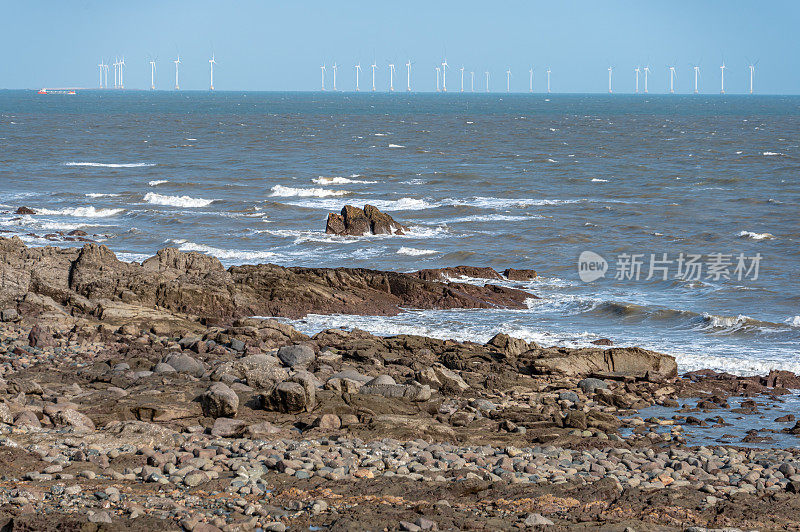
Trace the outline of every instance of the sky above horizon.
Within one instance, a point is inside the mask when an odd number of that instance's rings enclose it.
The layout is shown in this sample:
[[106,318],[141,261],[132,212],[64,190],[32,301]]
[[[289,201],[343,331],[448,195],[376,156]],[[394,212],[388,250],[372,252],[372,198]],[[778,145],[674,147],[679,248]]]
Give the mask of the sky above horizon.
[[[800,16],[800,1],[781,0],[762,4],[741,0],[674,1],[668,2],[566,0],[562,2],[514,1],[492,3],[471,1],[407,2],[271,2],[247,0],[226,3],[197,0],[118,2],[46,0],[10,3],[3,7],[6,23],[0,41],[7,52],[0,63],[0,88],[98,87],[100,60],[111,63],[116,55],[125,58],[125,88],[150,88],[150,58],[156,60],[156,88],[173,89],[175,78],[174,60],[180,53],[180,88],[204,90],[209,86],[209,58],[215,53],[214,83],[217,90],[320,90],[320,65],[327,64],[326,87],[332,88],[332,63],[338,63],[337,89],[355,89],[355,63],[362,64],[361,90],[371,89],[370,63],[376,62],[376,90],[389,89],[389,63],[396,64],[395,90],[406,90],[406,61],[412,60],[412,89],[432,92],[436,87],[436,68],[446,56],[448,92],[460,90],[460,67],[465,67],[465,89],[470,90],[470,72],[475,72],[475,91],[485,91],[485,71],[489,71],[491,92],[506,92],[506,69],[512,72],[511,91],[528,92],[530,67],[534,69],[534,92],[546,91],[545,69],[551,68],[552,92],[607,93],[609,67],[614,67],[613,92],[633,93],[636,67],[650,66],[649,93],[669,92],[669,65],[676,66],[675,93],[693,93],[693,65],[700,65],[700,93],[720,93],[720,65],[725,61],[725,89],[730,95],[749,91],[749,62],[756,63],[755,92],[761,94],[800,94],[796,26]],[[109,86],[113,85],[113,67],[109,67]],[[639,74],[640,91],[644,88],[644,73]]]

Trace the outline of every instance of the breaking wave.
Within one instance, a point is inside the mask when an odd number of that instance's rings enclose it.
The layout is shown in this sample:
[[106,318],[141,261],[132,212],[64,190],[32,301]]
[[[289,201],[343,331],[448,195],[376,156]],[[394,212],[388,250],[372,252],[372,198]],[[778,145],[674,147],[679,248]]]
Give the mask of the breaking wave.
[[167,180],[152,180],[147,183],[150,187],[170,182]]
[[346,191],[339,191],[320,188],[297,188],[287,187],[280,185],[276,185],[271,188],[271,196],[278,197],[321,197],[341,196],[349,193]]
[[191,208],[208,206],[216,200],[211,199],[194,198],[187,196],[169,196],[152,193],[147,193],[143,198],[145,202],[156,205],[162,205],[169,206]]
[[35,211],[39,214],[58,216],[69,216],[91,218],[108,217],[116,215],[124,211],[122,208],[115,208],[97,209],[93,206],[86,207],[67,208],[59,210],[39,209]]
[[180,251],[189,252],[197,252],[213,256],[219,259],[224,263],[235,264],[239,264],[251,262],[268,260],[278,256],[276,253],[267,251],[245,250],[231,250],[223,249],[179,239],[169,241],[173,244],[176,245]]
[[155,166],[155,163],[110,163],[88,162],[66,162],[64,166],[94,167],[109,168],[127,168],[148,167]]
[[397,250],[396,254],[399,254],[413,256],[422,256],[429,255],[438,254],[439,252],[435,250],[425,249],[421,249],[409,247],[402,247]]
[[331,177],[320,176],[312,180],[313,183],[323,185],[327,185],[332,184],[336,185],[347,184],[370,184],[377,183],[377,181],[356,179],[352,178],[362,177],[357,174],[354,174],[348,178],[348,177],[335,176]]
[[738,237],[754,240],[770,240],[775,239],[775,236],[770,233],[758,233],[747,231],[742,231],[738,233]]

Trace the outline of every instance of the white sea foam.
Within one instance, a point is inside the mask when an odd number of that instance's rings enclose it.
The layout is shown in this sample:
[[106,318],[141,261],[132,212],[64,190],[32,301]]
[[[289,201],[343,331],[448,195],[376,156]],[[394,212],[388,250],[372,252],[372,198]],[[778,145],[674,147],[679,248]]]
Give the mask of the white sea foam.
[[[429,209],[437,206],[422,199],[418,199],[405,197],[397,200],[352,199],[347,202],[356,205],[370,204],[383,211],[408,211]],[[345,204],[340,200],[323,199],[318,201],[301,201],[289,202],[290,205],[301,207],[332,211],[339,211]]]
[[538,215],[515,215],[493,214],[489,214],[485,215],[474,215],[445,220],[448,223],[477,222],[504,221],[520,221],[534,219],[541,219],[545,217]]
[[439,252],[435,250],[414,248],[410,247],[402,247],[397,250],[396,254],[399,254],[413,256],[422,256],[429,255],[438,254]]
[[169,241],[173,244],[178,245],[178,250],[186,252],[198,252],[213,256],[226,263],[235,264],[245,263],[259,261],[266,261],[278,256],[276,253],[267,251],[245,250],[233,250],[223,249],[179,239]]
[[793,327],[800,327],[800,315],[798,315],[793,317],[785,319],[786,323],[787,323]]
[[451,206],[469,206],[481,208],[500,209],[515,207],[538,206],[545,206],[567,204],[582,202],[586,200],[555,200],[528,198],[506,198],[484,197],[475,197],[467,199],[445,199],[440,204]]
[[747,231],[742,231],[737,235],[741,238],[745,238],[755,240],[771,240],[776,238],[770,233],[758,233]]
[[141,253],[115,252],[118,259],[124,262],[138,262],[140,263],[147,259],[151,257],[152,255]]
[[166,180],[152,180],[148,182],[148,185],[152,187],[153,186],[157,186],[161,184],[167,183],[170,181]]
[[276,197],[321,197],[342,196],[348,194],[348,191],[340,191],[321,188],[297,188],[287,187],[280,185],[276,185],[271,188],[271,196]]
[[84,195],[87,197],[93,198],[106,197],[115,197],[119,196],[119,194],[113,193],[88,193]]
[[89,206],[85,207],[67,208],[58,210],[42,209],[34,209],[38,214],[60,216],[70,216],[88,218],[108,217],[116,215],[124,211],[122,208],[113,208],[97,209],[93,206]]
[[156,165],[153,163],[110,163],[88,162],[66,162],[64,166],[96,167],[109,168],[126,168],[149,167]]
[[551,158],[547,158],[547,161],[551,163],[557,163],[557,161]]
[[[348,184],[370,184],[375,183],[378,181],[364,180],[354,179],[345,177],[337,176],[331,177],[319,176],[318,178],[312,179],[312,183],[323,185],[335,184],[333,185]],[[361,177],[356,174],[350,177]]]
[[403,148],[406,146],[402,145],[394,144],[389,144],[388,147],[391,148]]
[[780,152],[777,152],[765,151],[761,154],[764,156],[785,156],[785,154]]
[[194,198],[185,195],[183,196],[169,196],[152,193],[148,193],[143,197],[144,201],[151,204],[169,206],[191,208],[204,207],[209,205],[216,200],[212,199]]
[[594,178],[590,180],[593,182],[608,182],[608,180],[599,178]]

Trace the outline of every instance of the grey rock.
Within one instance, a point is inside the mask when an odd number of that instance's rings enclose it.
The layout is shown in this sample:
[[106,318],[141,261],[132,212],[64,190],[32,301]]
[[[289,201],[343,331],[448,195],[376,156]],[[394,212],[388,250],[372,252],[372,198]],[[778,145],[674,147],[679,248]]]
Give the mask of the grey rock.
[[7,322],[13,322],[18,321],[20,317],[16,309],[12,308],[7,308],[0,311],[0,321]]
[[550,526],[554,525],[554,522],[538,513],[530,513],[526,518],[524,522],[525,526],[530,527],[535,527],[537,526],[541,527],[546,526]]
[[303,344],[297,344],[295,345],[281,347],[278,351],[278,357],[286,366],[294,368],[299,366],[304,367],[314,361],[315,357],[314,351],[310,346]]
[[235,417],[238,411],[239,403],[239,399],[236,393],[228,386],[222,382],[218,382],[213,384],[205,393],[201,395],[200,400],[203,413],[206,417],[218,418],[219,417]]
[[315,401],[315,396],[312,388],[310,394],[308,389],[301,384],[296,382],[284,381],[275,386],[271,392],[262,397],[262,405],[266,410],[277,411],[285,413],[294,414],[309,411],[313,408]]
[[176,369],[172,366],[163,362],[159,362],[153,367],[153,372],[157,374],[172,373],[177,373]]
[[593,393],[598,389],[607,389],[608,387],[607,383],[601,379],[593,378],[585,378],[578,382],[578,386],[587,394]]
[[175,352],[168,355],[163,361],[165,363],[173,367],[178,372],[187,373],[196,377],[201,377],[205,371],[203,364],[198,360],[184,353]]
[[108,512],[103,511],[92,514],[88,518],[89,522],[96,523],[101,523],[112,524],[112,519]]

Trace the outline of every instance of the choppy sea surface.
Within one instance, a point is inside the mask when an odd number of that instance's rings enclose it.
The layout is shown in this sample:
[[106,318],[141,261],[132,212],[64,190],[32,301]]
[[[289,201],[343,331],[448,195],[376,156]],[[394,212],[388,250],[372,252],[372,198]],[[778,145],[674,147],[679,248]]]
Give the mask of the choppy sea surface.
[[[333,326],[359,327],[380,334],[410,333],[483,341],[500,331],[548,345],[583,345],[602,337],[621,345],[640,345],[676,355],[681,369],[713,368],[743,374],[800,367],[800,97],[664,96],[395,94],[84,91],[74,95],[38,95],[33,91],[0,91],[0,235],[16,234],[31,245],[80,245],[43,237],[78,229],[109,246],[125,260],[139,261],[165,246],[215,255],[226,265],[265,262],[284,265],[355,266],[403,271],[461,264],[537,269],[539,279],[521,284],[542,299],[531,300],[527,310],[408,311],[394,317],[312,316],[294,323],[307,333]],[[346,204],[373,204],[412,228],[407,236],[347,238],[324,235],[326,215]],[[583,251],[594,251],[609,263],[605,276],[586,284],[578,275],[578,258]],[[698,256],[703,270],[678,270],[680,254]],[[641,257],[639,279],[626,264],[625,255]],[[650,275],[650,255],[670,261]],[[22,204],[38,211],[36,215],[13,214]],[[736,268],[741,255],[746,269]]]

